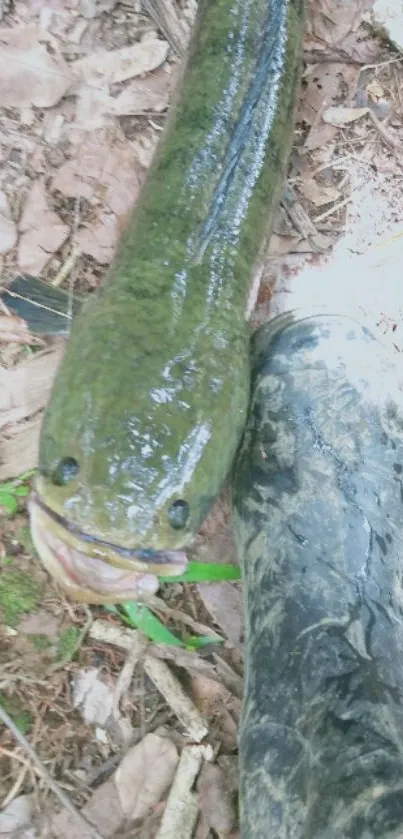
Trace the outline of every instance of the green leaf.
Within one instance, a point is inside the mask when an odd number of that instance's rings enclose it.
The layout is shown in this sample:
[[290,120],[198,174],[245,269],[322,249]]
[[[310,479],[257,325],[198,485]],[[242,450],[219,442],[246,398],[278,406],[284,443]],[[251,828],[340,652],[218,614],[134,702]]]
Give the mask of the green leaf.
[[186,642],[185,646],[189,651],[193,651],[213,645],[224,643],[225,639],[220,637],[200,636],[191,636]]
[[70,626],[61,630],[58,637],[56,655],[56,661],[61,661],[72,656],[74,652],[80,633],[80,629]]
[[30,472],[26,472],[19,478],[14,481],[8,481],[0,484],[0,509],[3,508],[2,512],[6,512],[7,515],[12,516],[18,511],[18,503],[17,499],[21,497],[26,497],[30,491],[30,487],[22,483],[24,481],[33,473],[33,469]]
[[226,580],[239,580],[241,577],[241,572],[238,566],[228,564],[214,563],[190,562],[187,570],[184,574],[170,577],[160,576],[159,580],[164,583],[181,582],[214,582]]
[[12,719],[19,730],[24,734],[28,733],[32,726],[32,718],[30,712],[22,707],[20,699],[11,698],[11,699],[0,692],[0,704]]
[[5,493],[12,492],[14,488],[14,483],[10,482],[5,482],[1,484],[0,485],[0,493]]
[[145,606],[134,601],[127,601],[122,604],[122,611],[126,616],[129,623],[141,630],[145,636],[155,643],[160,644],[166,644],[172,646],[184,646],[183,642],[169,631],[151,611]]
[[32,469],[23,473],[19,476],[18,481],[23,482],[27,481],[28,480],[36,474],[37,470],[38,469]]
[[3,508],[5,509],[7,514],[11,516],[17,512],[18,508],[18,504],[14,496],[10,494],[0,491],[0,509]]
[[24,613],[29,612],[37,608],[41,600],[42,590],[34,575],[19,571],[11,565],[1,569],[0,578],[0,604],[1,616],[5,624],[15,628]]
[[15,486],[14,493],[16,496],[23,497],[27,496],[30,492],[30,488],[24,485],[20,485],[16,487]]
[[110,604],[106,604],[103,606],[104,610],[116,615],[120,616],[120,614],[119,610],[116,605]]

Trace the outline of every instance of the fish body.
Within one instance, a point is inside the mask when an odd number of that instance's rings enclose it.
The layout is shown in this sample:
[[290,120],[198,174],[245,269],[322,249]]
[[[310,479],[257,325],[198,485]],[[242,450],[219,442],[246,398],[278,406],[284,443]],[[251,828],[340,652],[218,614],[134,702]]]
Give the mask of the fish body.
[[185,554],[230,470],[243,431],[249,398],[249,334],[246,313],[252,304],[251,279],[256,273],[269,236],[291,146],[295,94],[299,76],[303,0],[202,0],[179,89],[142,193],[119,244],[115,259],[101,286],[77,314],[40,431],[39,474],[30,507],[32,535],[42,561],[75,596],[95,602],[132,597],[135,573],[177,574],[187,565]]

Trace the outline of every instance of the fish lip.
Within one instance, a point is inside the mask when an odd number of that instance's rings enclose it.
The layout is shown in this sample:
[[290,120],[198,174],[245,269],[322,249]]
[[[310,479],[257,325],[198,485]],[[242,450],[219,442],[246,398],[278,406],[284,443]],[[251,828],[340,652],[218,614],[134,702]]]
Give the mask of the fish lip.
[[[62,516],[49,516],[52,511],[34,494],[29,503],[32,539],[42,563],[48,572],[67,592],[73,599],[95,604],[117,603],[133,599],[147,599],[150,594],[155,594],[159,587],[159,575],[174,577],[186,570],[189,557],[182,551],[160,552],[158,559],[160,564],[154,562],[151,550],[146,552],[149,556],[147,562],[132,555],[131,562],[124,558],[114,557],[115,562],[109,560],[101,555],[101,551],[87,552],[68,540],[58,532],[63,521]],[[56,523],[56,527],[52,528],[52,520]]]
[[93,536],[83,531],[60,514],[53,510],[42,500],[37,492],[33,490],[29,502],[29,507],[36,505],[52,520],[83,543],[111,551],[116,556],[126,560],[139,561],[145,565],[155,566],[156,565],[166,566],[168,564],[174,568],[177,564],[182,570],[183,566],[183,552],[178,550],[176,551],[163,551],[152,549],[125,548],[114,543]]

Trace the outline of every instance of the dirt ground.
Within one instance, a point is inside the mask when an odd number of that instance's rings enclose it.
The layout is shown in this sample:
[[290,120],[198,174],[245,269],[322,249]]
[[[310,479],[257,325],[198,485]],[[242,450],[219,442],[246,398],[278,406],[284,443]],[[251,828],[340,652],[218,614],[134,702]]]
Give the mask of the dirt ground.
[[[172,781],[185,772],[190,837],[237,837],[237,727],[241,708],[243,665],[243,611],[240,584],[165,584],[154,607],[163,624],[185,642],[195,634],[211,637],[211,643],[197,653],[186,646],[145,645],[141,636],[101,607],[88,608],[69,602],[43,571],[31,544],[26,511],[30,472],[35,466],[38,429],[61,349],[54,340],[35,347],[22,323],[0,309],[0,704],[31,744],[42,764],[37,766],[8,727],[0,725],[0,836],[33,838],[95,835],[50,791],[44,768],[77,809],[98,826],[98,835],[153,838],[172,804]],[[30,273],[84,295],[96,287],[112,257],[121,230],[138,195],[163,126],[196,9],[196,0],[79,0],[0,1],[0,287],[20,273]],[[403,299],[399,281],[403,238],[403,191],[400,186],[403,155],[403,57],[371,19],[372,0],[310,0],[307,12],[304,65],[287,189],[279,209],[253,323],[257,324],[284,308],[343,304],[369,320],[401,359]],[[226,497],[221,498],[205,524],[196,545],[197,558],[236,562]],[[226,639],[224,645],[213,644],[217,634]]]

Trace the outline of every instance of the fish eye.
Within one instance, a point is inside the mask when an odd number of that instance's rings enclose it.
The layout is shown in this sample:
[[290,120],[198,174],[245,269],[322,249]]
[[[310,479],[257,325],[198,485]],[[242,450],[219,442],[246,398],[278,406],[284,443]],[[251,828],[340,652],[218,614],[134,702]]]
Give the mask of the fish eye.
[[59,486],[64,486],[74,479],[78,473],[79,469],[79,463],[72,457],[65,457],[58,463],[52,475],[53,483]]
[[189,517],[190,513],[190,509],[188,504],[184,499],[179,499],[173,502],[168,511],[168,519],[171,527],[178,530],[184,528]]

